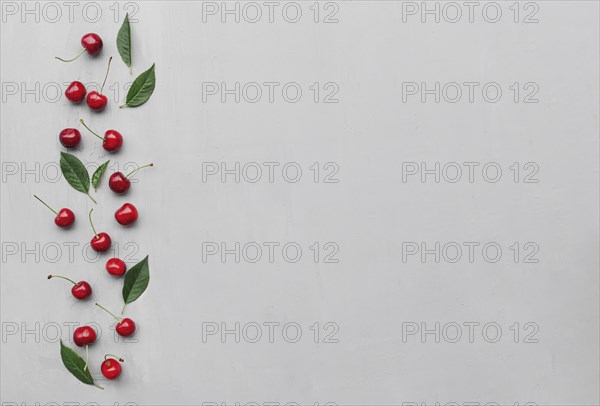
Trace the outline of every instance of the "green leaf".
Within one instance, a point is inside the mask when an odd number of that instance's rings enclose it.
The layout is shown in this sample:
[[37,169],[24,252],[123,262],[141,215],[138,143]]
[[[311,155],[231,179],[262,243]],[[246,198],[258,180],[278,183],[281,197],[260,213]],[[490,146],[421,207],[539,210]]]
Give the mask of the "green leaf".
[[126,274],[122,293],[125,304],[131,303],[140,297],[144,292],[148,286],[150,278],[148,260],[148,255],[141,261],[132,267]]
[[117,40],[117,48],[120,55],[125,65],[131,69],[131,32],[129,20],[127,13],[120,29],[118,33]]
[[61,357],[64,365],[69,372],[79,380],[84,383],[90,385],[94,385],[94,381],[90,373],[89,368],[84,370],[86,363],[75,351],[68,347],[63,344],[62,340],[60,341],[61,349]]
[[69,184],[76,190],[87,195],[89,193],[90,181],[89,175],[83,163],[75,156],[64,152],[61,152],[60,166],[64,177]]
[[141,105],[148,101],[152,94],[155,88],[155,63],[149,69],[138,76],[134,81],[127,94],[124,106],[132,107],[136,107]]
[[95,191],[96,191],[100,184],[102,177],[106,170],[110,161],[111,160],[108,160],[97,168],[97,170],[93,173],[92,178],[92,186],[93,186]]

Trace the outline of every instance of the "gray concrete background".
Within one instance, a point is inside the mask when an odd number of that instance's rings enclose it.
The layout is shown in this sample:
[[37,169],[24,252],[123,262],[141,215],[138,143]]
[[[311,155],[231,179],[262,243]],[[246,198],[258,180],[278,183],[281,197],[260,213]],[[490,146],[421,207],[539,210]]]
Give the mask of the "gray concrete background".
[[[237,402],[361,405],[441,402],[558,405],[599,405],[598,111],[599,7],[596,1],[479,2],[475,2],[471,23],[465,3],[457,3],[463,17],[454,23],[456,7],[427,1],[439,15],[422,14],[421,2],[369,1],[274,3],[272,19],[265,3],[225,3],[240,15],[224,14],[222,2],[75,3],[71,20],[65,3],[2,2],[1,225],[2,402],[167,405]],[[115,127],[126,137],[123,151],[108,157],[95,138],[82,129],[83,145],[75,154],[90,165],[112,159],[109,174],[125,166],[154,162],[157,167],[141,172],[127,197],[114,196],[105,183],[97,193],[97,207],[55,173],[61,149],[56,136],[63,127],[77,126],[80,117],[100,132]],[[126,311],[141,327],[133,342],[115,342],[111,318],[93,305],[95,300],[118,312],[122,281],[111,279],[102,268],[107,256],[95,257],[84,247],[92,235],[85,215],[93,205],[97,227],[110,233],[130,265],[150,254],[151,283],[145,294]],[[89,351],[95,377],[106,351],[127,358],[119,382],[98,381],[106,390],[81,385],[60,364],[58,337],[69,340],[71,325],[95,322],[103,337]],[[115,39],[125,9],[132,13],[134,75],[156,62],[157,88],[149,103],[137,109],[117,109],[132,78],[116,53]],[[106,112],[96,115],[57,96],[69,81],[101,82],[109,55],[116,57],[105,90],[111,100]],[[97,32],[106,40],[103,55],[63,65],[52,57],[76,54],[82,33]],[[95,289],[93,302],[75,303],[65,283],[45,280],[50,272],[90,281]],[[34,192],[56,207],[71,207],[79,218],[68,233],[55,228],[51,214],[31,197]],[[137,205],[141,217],[135,228],[122,229],[111,216],[126,200]],[[440,84],[439,104],[433,95],[407,95],[411,83]],[[440,163],[440,181],[409,173],[424,162],[430,170]],[[428,250],[440,243],[439,255],[407,255],[423,242]],[[232,249],[240,242],[239,263],[233,254],[209,255],[213,247]],[[296,104],[285,100],[280,90],[288,83],[289,98],[299,86],[303,95]],[[231,169],[239,162],[239,176],[212,174],[223,162]],[[463,91],[462,99],[451,104],[455,81]],[[240,82],[239,104],[222,87],[233,89]],[[466,82],[476,82],[473,102],[469,102]],[[276,82],[273,102],[269,102],[267,82]],[[251,104],[257,86],[264,90],[261,100]],[[296,247],[303,249],[299,260],[292,263]],[[323,103],[335,90],[337,103]],[[298,167],[303,171],[298,182],[291,181]],[[252,23],[258,4],[263,18]],[[471,183],[465,162],[475,168]],[[462,176],[454,182],[456,166],[463,168]],[[271,262],[266,244],[275,243]],[[253,263],[259,245],[263,257]],[[491,103],[498,87],[503,96]],[[270,183],[267,164],[275,168]],[[471,262],[466,247],[475,246]],[[256,165],[264,170],[256,182]],[[453,263],[458,246],[463,256]]]

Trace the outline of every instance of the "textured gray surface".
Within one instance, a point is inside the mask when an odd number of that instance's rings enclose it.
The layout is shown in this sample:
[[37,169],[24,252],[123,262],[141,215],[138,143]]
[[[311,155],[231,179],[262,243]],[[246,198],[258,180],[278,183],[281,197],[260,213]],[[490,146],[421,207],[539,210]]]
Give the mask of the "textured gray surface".
[[[53,24],[54,12],[40,4],[40,21],[21,13],[22,3],[3,2],[1,75],[4,86],[1,121],[2,201],[2,402],[123,404],[130,401],[142,405],[199,404],[203,402],[402,404],[402,402],[496,402],[501,404],[598,405],[598,2],[535,2],[520,8],[519,23],[515,23],[511,2],[500,2],[502,20],[493,24],[482,18],[480,2],[472,22],[439,23],[406,13],[413,5],[394,1],[338,2],[337,23],[314,23],[313,3],[301,3],[302,20],[293,24],[282,18],[280,2],[271,22],[221,22],[220,17],[204,13],[201,2],[132,2],[139,8],[132,25],[134,74],[157,62],[157,89],[151,101],[139,109],[119,109],[113,92],[131,80],[113,45],[119,24],[114,21],[114,5],[104,2],[99,22],[91,23],[81,17],[84,3],[78,3],[72,23],[66,7],[57,2],[64,17]],[[104,258],[86,259],[83,246],[92,237],[85,216],[92,202],[67,186],[63,179],[55,180],[60,147],[56,134],[84,117],[93,128],[121,130],[125,138],[124,150],[110,158],[121,164],[155,162],[157,167],[140,174],[128,197],[115,197],[104,184],[97,196],[96,221],[99,228],[110,232],[130,264],[150,254],[151,282],[146,295],[128,307],[128,315],[140,324],[137,342],[114,343],[110,318],[90,303],[74,303],[65,283],[45,280],[47,273],[89,280],[95,288],[95,300],[117,311],[121,306],[120,281],[110,279],[103,269]],[[69,340],[69,324],[96,321],[105,335],[90,351],[94,372],[106,351],[127,358],[119,383],[102,382],[106,391],[84,386],[66,372],[59,358],[58,336]],[[504,90],[499,103],[485,102],[477,92],[474,102],[402,101],[402,82],[495,82]],[[297,82],[304,92],[298,104],[284,101],[277,91],[273,103],[220,102],[218,95],[202,100],[203,83]],[[74,80],[101,81],[108,55],[116,56],[108,83],[112,100],[106,112],[92,115],[86,108],[53,99],[56,86]],[[421,183],[415,175],[403,183],[403,162],[479,162],[474,181]],[[272,184],[266,176],[254,183],[228,175],[224,184],[206,171],[225,161],[229,168],[279,163]],[[447,260],[457,245],[449,245],[437,264],[431,254],[423,262],[411,255],[403,263],[403,243],[455,243],[465,250],[457,264]],[[106,41],[99,60],[86,57],[66,65],[52,59],[73,54],[84,32],[98,32]],[[34,192],[56,206],[73,208],[79,217],[73,231],[61,232],[53,224],[51,214],[31,198]],[[248,245],[239,263],[229,254],[223,264],[215,254],[202,261],[207,245],[262,244],[263,258],[255,264],[244,259],[254,256],[255,245]],[[132,229],[119,228],[111,213],[126,200],[139,206],[140,222]],[[487,262],[477,250],[471,264],[464,243],[496,243],[503,249],[498,263]],[[264,242],[297,243],[303,248],[297,263],[286,261],[277,249],[271,264]],[[332,82],[339,86],[338,103],[314,103],[309,85]],[[82,130],[83,148],[75,153],[88,162],[108,159],[94,138]],[[241,323],[240,344],[232,334],[223,344],[217,334],[203,340],[203,328]],[[269,343],[267,323],[298,323],[304,333],[296,344],[277,327]],[[539,87],[538,103],[522,103],[527,92],[521,89],[518,104],[509,87],[533,82]],[[442,337],[402,336],[416,323],[432,328],[439,321]],[[502,168],[502,179],[494,184],[481,178],[481,167],[492,161]],[[293,161],[304,173],[298,183],[283,181],[280,168]],[[320,162],[321,177],[339,167],[336,183],[314,182],[310,165]],[[495,344],[480,330],[486,323],[502,328],[502,337]],[[339,263],[326,263],[324,257],[337,243]],[[539,247],[537,263],[524,263],[524,255]],[[539,182],[526,184],[523,177],[536,168]],[[320,21],[336,7],[320,3]],[[480,323],[471,341],[464,323]],[[263,337],[254,344],[254,322],[262,326]],[[521,169],[517,184],[509,167],[518,161]],[[463,337],[451,344],[457,324],[462,326]],[[523,24],[522,19],[532,11],[539,22]],[[316,264],[311,245],[320,242],[320,256]],[[516,241],[520,244],[518,264],[510,248]],[[320,322],[318,344],[310,327]],[[325,335],[340,327],[328,344]],[[222,3],[205,3],[205,12]],[[516,343],[513,325],[520,322]]]

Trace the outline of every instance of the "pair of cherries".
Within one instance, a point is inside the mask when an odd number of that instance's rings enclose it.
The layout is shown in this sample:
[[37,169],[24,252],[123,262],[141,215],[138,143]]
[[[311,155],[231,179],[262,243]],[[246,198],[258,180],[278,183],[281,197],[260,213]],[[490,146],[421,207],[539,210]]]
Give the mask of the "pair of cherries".
[[[73,340],[77,346],[81,347],[93,344],[97,340],[97,335],[94,329],[89,326],[81,326],[74,330]],[[118,322],[115,329],[120,336],[125,337],[130,337],[135,333],[136,329],[135,322],[129,318],[124,318],[120,319],[109,311],[97,303],[96,305],[111,314]]]
[[[117,152],[122,146],[123,142],[123,138],[120,132],[110,129],[105,132],[104,137],[101,136],[89,128],[85,123],[83,119],[80,119],[80,123],[95,136],[103,141],[102,145],[105,150],[109,152]],[[75,128],[64,128],[59,134],[59,140],[62,145],[67,148],[74,148],[78,146],[81,141],[81,134],[79,130]]]
[[102,94],[103,89],[106,83],[112,59],[110,56],[105,77],[99,92],[97,91],[92,91],[88,93],[84,84],[79,81],[73,81],[67,88],[65,92],[65,97],[74,104],[79,104],[85,97],[88,107],[92,110],[98,112],[104,110],[108,103],[108,99],[106,95]]
[[[93,209],[91,209],[89,213],[89,219],[94,235],[91,240],[90,244],[93,249],[98,252],[105,252],[109,250],[112,244],[111,237],[105,232],[98,233],[95,228],[92,221],[91,216]],[[139,215],[136,207],[130,203],[126,203],[115,212],[115,218],[118,223],[125,226],[130,225],[137,221]]]
[[[61,228],[69,228],[75,223],[75,215],[72,210],[65,208],[60,209],[58,212],[41,199],[36,195],[33,196],[43,204],[56,215],[54,221],[57,226]],[[137,208],[132,203],[124,203],[115,213],[115,218],[118,223],[124,226],[130,225],[136,222],[139,216]],[[94,236],[91,241],[91,245],[94,250],[98,252],[105,252],[110,248],[111,244],[110,236],[106,232],[97,233],[91,219],[91,214],[93,210],[92,208],[89,215],[90,223],[94,232]]]
[[[47,279],[60,278],[68,281],[73,284],[71,291],[72,296],[79,300],[84,300],[91,296],[93,291],[91,285],[86,281],[76,282],[69,278],[58,275],[49,275]],[[105,269],[111,275],[115,277],[122,277],[126,273],[127,267],[125,262],[118,258],[111,258],[106,262]]]
[[[131,319],[126,317],[124,318],[120,318],[104,307],[97,303],[96,305],[114,317],[117,322],[115,329],[118,334],[123,337],[130,337],[136,332],[136,323]],[[95,330],[89,326],[82,326],[77,328],[74,332],[73,338],[76,345],[80,347],[89,345],[95,342],[97,338]]]
[[[98,55],[101,51],[103,47],[103,41],[96,33],[87,33],[81,39],[81,44],[83,48],[82,52],[72,59],[65,59],[58,57],[55,58],[64,62],[72,62],[78,58],[86,52],[92,56]],[[102,91],[108,75],[108,69],[102,86],[99,92],[93,91],[88,94],[86,100],[88,106],[95,111],[102,111],[106,106],[108,102],[108,98],[102,94]],[[80,103],[86,96],[87,91],[82,82],[75,81],[70,84],[65,92],[67,99],[74,103]],[[112,60],[112,56],[108,63],[109,68]]]

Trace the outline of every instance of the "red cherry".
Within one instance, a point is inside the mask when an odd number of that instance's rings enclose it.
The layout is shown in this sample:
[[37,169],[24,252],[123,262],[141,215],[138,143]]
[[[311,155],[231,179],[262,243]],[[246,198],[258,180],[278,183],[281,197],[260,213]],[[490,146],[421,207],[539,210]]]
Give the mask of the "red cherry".
[[103,42],[101,38],[97,34],[93,33],[89,33],[84,35],[81,39],[81,44],[85,49],[88,53],[88,54],[92,56],[97,55],[101,51],[103,46]]
[[106,106],[108,102],[108,98],[101,93],[103,89],[107,79],[112,59],[110,56],[109,60],[105,78],[103,83],[100,89],[100,92],[94,91],[90,92],[87,97],[87,103],[88,107],[94,111],[102,111]]
[[94,329],[89,326],[81,326],[74,330],[73,339],[76,345],[80,347],[86,346],[95,342],[97,338],[97,335]]
[[106,130],[103,144],[103,148],[107,151],[111,152],[115,152],[119,150],[123,143],[123,137],[118,131],[114,130]]
[[116,325],[115,329],[119,335],[124,337],[128,337],[134,334],[136,330],[136,326],[133,320],[129,318],[123,318],[121,322],[120,322]]
[[110,152],[114,152],[118,151],[121,147],[123,143],[123,137],[118,131],[114,130],[107,130],[104,137],[102,137],[87,126],[83,119],[80,119],[80,123],[89,131],[95,136],[103,141],[103,147],[106,151]]
[[107,97],[101,94],[96,91],[91,91],[87,96],[87,104],[90,108],[91,109],[98,112],[103,110],[106,106],[108,102],[108,101]]
[[85,281],[81,281],[77,283],[76,283],[71,290],[73,296],[78,299],[81,300],[88,298],[92,293],[92,289],[89,283]]
[[67,148],[74,148],[80,143],[81,137],[79,130],[72,128],[66,128],[61,131],[59,135],[59,140],[62,145]]
[[94,236],[91,241],[90,244],[93,249],[98,252],[105,252],[110,249],[112,242],[110,237],[106,232],[101,232]]
[[35,198],[43,204],[49,209],[56,215],[54,221],[56,225],[62,228],[68,228],[74,223],[75,219],[75,215],[71,210],[67,208],[62,208],[58,213],[51,207],[41,199],[38,196],[34,195]]
[[111,190],[118,194],[122,194],[128,191],[132,182],[128,178],[141,169],[144,168],[153,166],[153,163],[145,165],[139,167],[131,172],[126,176],[121,173],[122,172],[117,172],[111,175],[109,179],[109,186]]
[[122,194],[128,191],[132,182],[124,175],[120,172],[116,172],[110,176],[109,181],[109,186],[111,190],[118,194]]
[[107,272],[111,275],[116,277],[120,277],[124,275],[126,271],[126,266],[125,262],[118,258],[112,258],[107,261],[105,268],[106,267]]
[[[107,379],[111,380],[115,379],[121,375],[122,369],[120,362],[124,362],[124,360],[111,354],[107,354],[105,357],[105,361],[101,364],[101,372]],[[111,356],[117,359],[107,359],[110,355]]]
[[137,221],[138,217],[138,212],[136,208],[133,204],[129,203],[125,203],[124,205],[115,212],[115,218],[118,223],[122,225],[127,226],[132,224]]
[[89,283],[85,281],[81,281],[77,283],[70,279],[66,277],[58,275],[50,275],[46,278],[50,279],[55,278],[59,278],[64,279],[70,282],[74,285],[71,290],[72,295],[79,300],[83,300],[89,297],[92,293],[92,289]]
[[91,217],[93,211],[93,207],[89,213],[89,220],[92,228],[94,232],[94,235],[91,240],[90,244],[93,249],[98,252],[104,252],[110,249],[112,242],[110,237],[106,232],[97,233],[93,224]]
[[124,318],[121,320],[114,314],[110,311],[104,307],[97,303],[96,302],[96,306],[97,306],[105,311],[111,315],[118,322],[115,328],[118,334],[124,337],[128,337],[134,334],[136,330],[136,326],[134,321],[129,318]]
[[73,58],[69,59],[65,59],[58,57],[54,58],[65,62],[71,62],[77,59],[86,52],[92,56],[97,55],[101,51],[103,46],[103,42],[101,38],[97,34],[93,33],[89,33],[84,35],[81,39],[81,45],[83,46],[83,50],[79,54]]
[[67,208],[62,208],[59,212],[54,221],[56,225],[62,228],[67,228],[71,226],[73,224],[75,220],[75,216],[73,212],[69,209]]
[[84,99],[86,94],[86,89],[82,82],[77,81],[73,81],[67,88],[65,92],[65,95],[68,100],[75,104],[80,103]]

